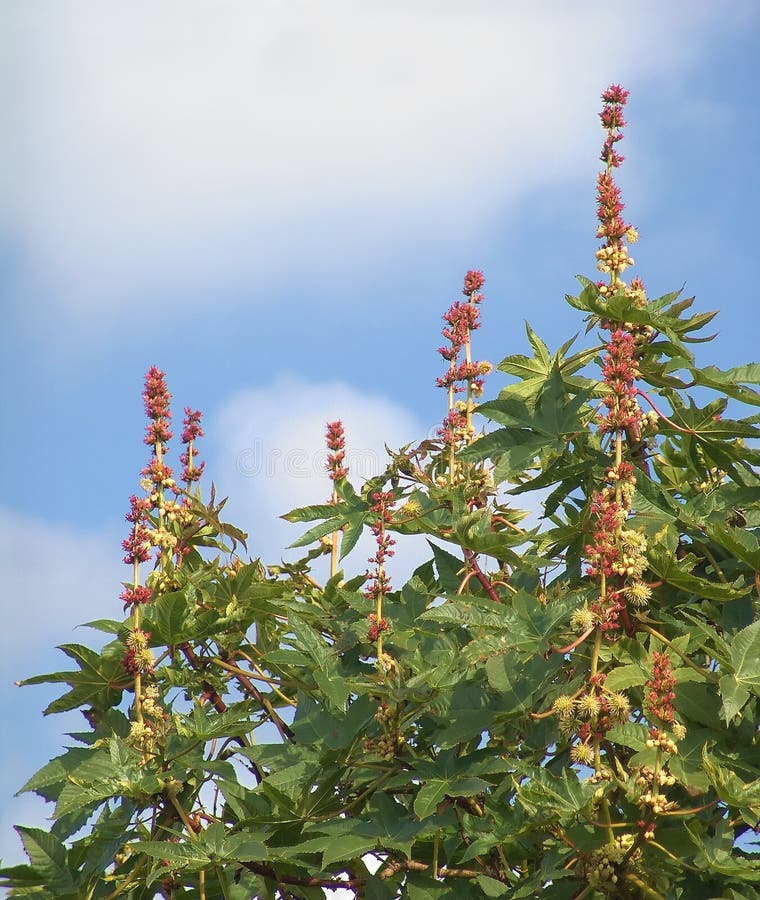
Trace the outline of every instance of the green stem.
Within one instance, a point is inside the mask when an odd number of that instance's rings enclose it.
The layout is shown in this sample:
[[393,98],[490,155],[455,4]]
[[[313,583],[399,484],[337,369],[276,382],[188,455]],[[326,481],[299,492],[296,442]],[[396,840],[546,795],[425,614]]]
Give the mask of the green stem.
[[708,681],[715,684],[719,683],[719,676],[695,663],[682,651],[677,647],[666,637],[643,621],[639,620],[639,624],[640,628],[659,640],[668,647],[669,650],[673,652],[688,666],[701,675]]
[[[467,387],[466,412],[466,440],[469,444],[472,425],[473,399],[473,387],[472,380],[468,378]],[[471,356],[471,333],[468,327],[465,343],[465,359],[467,364],[470,365],[472,361]],[[475,306],[472,292],[468,299],[469,305]]]
[[700,550],[707,558],[712,565],[718,578],[723,584],[727,584],[728,582],[714,556],[703,542],[699,541],[700,542],[694,541],[694,548]]
[[629,872],[625,874],[625,879],[629,881],[637,887],[645,896],[651,900],[667,900],[664,896],[647,885],[644,881],[634,874]]
[[[139,725],[143,723],[143,716],[141,696],[142,690],[142,685],[141,672],[138,670],[135,675],[134,680],[135,699],[134,704],[135,718]],[[133,609],[134,631],[139,630],[140,624],[140,605],[135,603]],[[133,590],[139,586],[139,563],[136,559],[133,563]]]
[[[331,578],[337,575],[339,559],[339,547],[340,533],[338,529],[332,533],[331,555],[330,572]],[[332,504],[335,505],[338,503],[338,497],[337,490],[333,487],[332,498]]]

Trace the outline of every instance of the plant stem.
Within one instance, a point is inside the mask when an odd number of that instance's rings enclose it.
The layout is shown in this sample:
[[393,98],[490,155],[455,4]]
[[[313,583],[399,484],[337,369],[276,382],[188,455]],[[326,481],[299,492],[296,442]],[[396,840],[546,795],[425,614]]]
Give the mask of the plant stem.
[[700,674],[708,681],[715,684],[719,683],[719,676],[712,672],[703,668],[691,660],[688,655],[675,646],[669,639],[647,624],[639,619],[639,624],[640,628],[658,639],[680,658],[685,664]]
[[[339,559],[339,551],[340,531],[336,530],[332,534],[331,552],[330,575],[331,578],[337,575]],[[331,503],[336,506],[339,500],[337,490],[333,486]]]
[[633,873],[627,872],[625,878],[637,887],[645,896],[651,900],[667,900],[664,896],[650,887],[641,879]]

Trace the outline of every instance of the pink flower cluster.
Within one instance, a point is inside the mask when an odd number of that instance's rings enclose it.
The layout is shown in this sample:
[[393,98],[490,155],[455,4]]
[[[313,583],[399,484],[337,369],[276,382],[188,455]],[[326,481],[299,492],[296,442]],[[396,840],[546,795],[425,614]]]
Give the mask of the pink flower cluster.
[[171,397],[166,387],[165,374],[154,365],[146,373],[143,397],[146,414],[150,420],[146,428],[145,444],[152,446],[158,444],[164,445],[172,438],[172,433],[169,429],[171,421],[170,403]]
[[611,276],[610,286],[600,282],[602,293],[613,292],[619,274],[633,264],[623,239],[628,235],[632,243],[637,237],[635,230],[621,217],[624,207],[619,189],[612,173],[614,168],[619,167],[625,158],[614,149],[623,136],[622,130],[626,124],[622,110],[627,100],[629,92],[618,85],[612,85],[602,94],[603,108],[600,114],[601,123],[607,132],[600,157],[607,167],[597,177],[597,216],[598,220],[597,237],[605,239],[605,244],[596,252],[598,269]]
[[[132,496],[126,519],[130,524],[130,532],[122,543],[125,553],[124,562],[133,566],[149,561],[157,532],[150,514],[158,512],[159,531],[164,526],[166,513],[173,507],[175,515],[178,505],[175,500],[166,501],[163,494],[168,490],[177,498],[182,492],[176,485],[171,467],[164,462],[167,442],[172,439],[170,402],[172,397],[167,390],[164,373],[153,365],[146,373],[143,400],[149,421],[146,430],[145,443],[152,447],[151,458],[141,472],[147,496],[142,498]],[[194,456],[194,441],[203,435],[201,424],[201,413],[187,407],[185,411],[182,439],[187,448],[180,458],[184,466],[183,478],[188,485],[200,478],[205,464],[198,464]],[[120,596],[126,606],[144,604],[152,598],[152,591],[147,586],[127,586]],[[177,548],[178,558],[181,551]]]
[[614,145],[623,138],[622,130],[626,125],[621,108],[627,103],[629,92],[618,85],[612,85],[602,94],[603,108],[599,115],[602,125],[608,132],[600,158],[610,167],[618,167],[625,159],[615,151]]
[[182,441],[186,446],[186,450],[180,455],[180,461],[184,467],[182,478],[188,485],[199,480],[205,467],[205,462],[197,463],[195,459],[195,440],[205,435],[200,425],[202,415],[200,411],[193,411],[190,407],[186,407],[183,425]]
[[340,419],[326,424],[326,441],[329,452],[326,467],[328,473],[331,480],[336,481],[348,475],[348,469],[343,464],[345,457],[345,438],[343,425]]
[[471,270],[465,275],[463,292],[469,301],[463,303],[456,301],[443,316],[445,323],[442,334],[449,344],[438,349],[439,354],[449,363],[449,367],[443,376],[436,379],[436,385],[449,391],[450,409],[437,433],[448,446],[457,443],[466,434],[467,412],[453,406],[453,395],[469,390],[474,397],[482,394],[484,377],[490,370],[490,364],[469,361],[460,358],[462,351],[469,347],[471,332],[479,328],[480,304],[483,298],[480,290],[486,281],[481,271]]
[[618,550],[616,544],[616,534],[621,521],[621,506],[614,498],[614,491],[606,488],[593,496],[591,503],[591,513],[595,520],[595,526],[592,537],[592,542],[585,547],[585,551],[589,565],[586,573],[594,578],[603,574],[608,577],[614,575],[614,565],[618,558]]
[[602,400],[608,411],[607,415],[600,418],[600,429],[602,433],[620,430],[630,433],[633,438],[637,440],[640,430],[642,412],[637,400],[637,390],[633,382],[640,376],[636,354],[636,345],[634,335],[618,326],[614,328],[606,345],[606,354],[603,360],[602,371],[605,383],[610,392]]
[[645,702],[649,714],[664,723],[673,723],[675,715],[673,705],[676,682],[672,670],[672,662],[665,652],[654,651],[652,676],[646,683],[647,692]]
[[[367,582],[364,593],[367,598],[380,603],[383,596],[391,590],[390,579],[385,570],[386,559],[394,555],[392,548],[395,542],[386,531],[386,527],[391,521],[391,513],[395,500],[393,492],[378,492],[372,494],[373,504],[369,511],[375,514],[375,519],[370,527],[376,539],[377,549],[374,555],[367,560],[373,564],[373,570],[367,572]],[[390,630],[387,620],[374,613],[368,617],[370,624],[367,638],[371,641],[375,641],[381,632]]]

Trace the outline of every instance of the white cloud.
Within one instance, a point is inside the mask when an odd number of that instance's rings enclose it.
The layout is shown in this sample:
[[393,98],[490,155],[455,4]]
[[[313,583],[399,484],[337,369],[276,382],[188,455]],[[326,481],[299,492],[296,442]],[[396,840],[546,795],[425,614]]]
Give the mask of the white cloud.
[[[629,17],[603,3],[391,2],[376,4],[331,0],[325,3],[170,0],[161,4],[69,0],[64,4],[20,4],[7,11],[4,25],[8,46],[0,77],[15,88],[5,102],[4,210],[0,225],[14,251],[14,289],[18,298],[54,305],[92,326],[144,310],[221,295],[231,286],[246,284],[263,301],[276,271],[320,268],[334,274],[347,257],[361,257],[369,269],[380,238],[386,252],[420,235],[450,241],[473,226],[467,222],[505,207],[538,185],[584,171],[596,157],[595,102],[607,82],[669,77],[697,58],[726,17],[723,10],[707,2],[642,3]],[[734,20],[741,20],[744,4],[734,5]]]
[[[210,468],[222,494],[231,496],[226,517],[250,531],[249,551],[271,564],[283,556],[283,549],[310,526],[289,524],[278,518],[290,509],[314,503],[325,503],[332,487],[326,473],[325,422],[342,419],[346,434],[346,457],[352,482],[358,489],[365,479],[384,470],[387,463],[386,444],[393,450],[428,436],[428,430],[404,407],[380,395],[362,393],[339,382],[308,383],[294,376],[281,376],[271,384],[242,391],[227,400],[208,432],[216,446]],[[426,555],[424,540],[399,540],[394,568],[398,579],[407,576]],[[359,573],[364,570],[370,537],[366,538],[351,555]],[[305,551],[287,551],[286,558],[294,558]]]

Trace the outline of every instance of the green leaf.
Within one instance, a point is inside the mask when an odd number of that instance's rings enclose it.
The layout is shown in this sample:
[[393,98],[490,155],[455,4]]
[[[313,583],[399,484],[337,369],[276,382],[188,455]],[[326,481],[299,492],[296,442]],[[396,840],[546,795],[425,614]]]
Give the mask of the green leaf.
[[[333,516],[311,528],[295,541],[288,545],[289,548],[296,548],[308,545],[333,532],[340,530],[346,519],[342,516],[331,515]],[[330,507],[334,514],[335,507]]]
[[70,748],[62,755],[54,758],[45,765],[33,776],[29,779],[17,793],[22,793],[32,791],[49,800],[54,799],[58,792],[51,793],[45,789],[65,782],[69,773],[74,771],[83,761],[91,757],[93,751],[80,747]]
[[543,691],[553,675],[562,666],[562,658],[557,655],[550,656],[548,660],[539,654],[524,664],[516,653],[507,652],[490,658],[486,663],[486,673],[490,685],[502,695],[498,704],[499,714],[509,716],[523,715],[531,708],[533,699],[538,693]]
[[554,775],[542,768],[526,770],[527,779],[518,787],[517,793],[518,799],[529,815],[534,815],[539,813],[543,816],[557,817],[560,823],[568,823],[576,819],[588,806],[597,787],[587,781],[581,784],[574,771],[565,769],[560,777]]
[[190,737],[205,741],[220,738],[246,735],[253,731],[254,724],[250,707],[246,701],[222,712],[217,712],[212,706],[195,707],[190,715],[175,714],[175,724],[178,734],[184,737]]
[[501,897],[509,895],[512,890],[511,886],[489,876],[482,875],[476,878],[475,881],[482,891],[484,896],[489,897]]
[[117,705],[123,687],[127,682],[121,664],[121,649],[118,656],[111,650],[110,655],[106,656],[109,648],[104,648],[103,655],[79,644],[59,645],[60,650],[80,665],[80,672],[61,672],[31,677],[20,682],[21,685],[64,682],[73,686],[70,691],[48,705],[44,712],[45,715],[66,711],[87,705],[96,705],[99,699],[108,706]]
[[489,783],[473,774],[479,770],[470,764],[468,758],[456,757],[456,750],[452,748],[441,752],[434,761],[416,760],[414,767],[416,774],[425,782],[418,792],[413,805],[415,815],[421,820],[435,813],[438,806],[445,797],[471,796],[489,788]]
[[281,516],[284,519],[289,522],[296,523],[328,519],[335,517],[338,509],[335,504],[320,504],[295,509]]
[[160,595],[150,606],[148,616],[150,624],[146,626],[154,636],[165,645],[175,645],[193,636],[192,630],[188,632],[186,625],[194,606],[189,601],[184,592],[178,591]]
[[720,679],[719,685],[723,703],[723,717],[728,723],[740,713],[752,693],[760,697],[760,618],[750,625],[738,632],[730,642],[730,665],[734,672],[724,674]]
[[41,829],[19,826],[14,827],[21,838],[35,876],[39,876],[47,889],[55,896],[63,896],[74,893],[76,889],[75,879],[66,862],[66,848],[55,835]]
[[726,549],[730,554],[748,565],[756,572],[760,572],[760,543],[755,535],[747,530],[715,522],[709,522],[704,525],[707,535],[718,544]]
[[720,799],[735,808],[744,808],[750,811],[753,828],[760,814],[760,777],[748,783],[739,778],[733,770],[722,765],[714,755],[710,754],[705,746],[702,752],[702,767],[710,782],[717,792]]
[[354,548],[361,537],[367,516],[365,513],[359,513],[346,517],[346,527],[340,539],[340,560],[344,559]]
[[605,682],[605,688],[610,691],[616,692],[625,690],[630,687],[644,684],[647,678],[646,674],[636,663],[614,667],[607,675]]
[[143,853],[153,858],[168,860],[172,868],[186,870],[197,871],[206,867],[211,863],[211,858],[199,842],[174,843],[167,841],[141,841],[132,845],[136,853]]
[[751,405],[760,406],[760,393],[744,385],[749,384],[760,384],[760,364],[755,363],[736,367],[726,370],[722,370],[712,366],[701,369],[695,368],[691,370],[694,382],[699,385],[715,389],[726,395]]
[[[738,579],[730,584],[713,582],[690,573],[687,569],[689,559],[679,561],[670,553],[655,546],[650,546],[647,555],[650,569],[659,576],[662,580],[675,587],[697,596],[723,602],[733,600],[743,596],[751,590],[752,586],[744,583],[742,579]],[[692,556],[691,565],[695,560]]]

